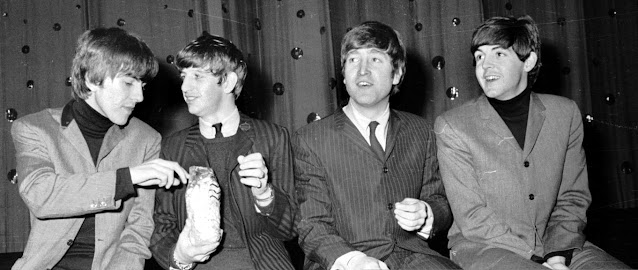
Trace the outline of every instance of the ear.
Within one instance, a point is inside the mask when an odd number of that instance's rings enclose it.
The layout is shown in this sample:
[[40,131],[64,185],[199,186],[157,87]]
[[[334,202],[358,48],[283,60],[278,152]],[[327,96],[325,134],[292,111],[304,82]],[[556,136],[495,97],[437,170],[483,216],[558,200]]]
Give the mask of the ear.
[[397,85],[401,80],[403,74],[403,70],[400,68],[398,69],[397,69],[393,76],[393,80],[392,84],[395,85]]
[[528,58],[525,60],[524,65],[524,70],[525,72],[529,72],[536,66],[537,60],[538,60],[537,55],[535,52],[531,52]]
[[98,90],[101,86],[95,84],[86,79],[85,80],[85,84],[88,89],[92,92],[94,92]]
[[233,93],[234,90],[238,80],[238,77],[236,73],[234,72],[230,72],[226,75],[226,79],[224,82],[222,86],[223,86],[224,93]]

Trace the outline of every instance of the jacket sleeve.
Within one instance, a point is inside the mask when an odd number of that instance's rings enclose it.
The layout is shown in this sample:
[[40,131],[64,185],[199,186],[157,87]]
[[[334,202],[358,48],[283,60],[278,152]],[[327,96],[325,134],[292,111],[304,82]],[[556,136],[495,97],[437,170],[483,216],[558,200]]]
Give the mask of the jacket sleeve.
[[582,248],[585,241],[585,237],[583,233],[586,223],[586,211],[591,202],[591,195],[588,186],[588,177],[585,153],[582,144],[584,135],[581,115],[576,104],[572,100],[571,104],[572,110],[569,137],[562,177],[558,193],[557,201],[549,220],[543,241],[545,254],[558,251]]
[[283,241],[291,240],[296,237],[295,222],[297,211],[297,205],[294,193],[295,192],[294,181],[292,153],[289,134],[285,128],[280,128],[278,133],[275,138],[276,142],[270,149],[270,154],[267,166],[269,174],[269,180],[273,187],[274,195],[274,201],[270,204],[274,207],[268,207],[268,212],[262,212],[262,217],[266,225],[266,231],[272,236]]
[[441,178],[437,156],[434,130],[429,129],[426,144],[426,158],[424,166],[424,173],[422,182],[421,195],[420,199],[428,204],[431,208],[433,213],[434,221],[432,229],[430,232],[430,238],[442,232],[445,233],[449,228],[452,222],[452,215]]
[[297,227],[299,234],[299,243],[303,250],[309,260],[319,263],[326,269],[331,269],[336,259],[345,254],[356,249],[340,236],[336,228],[334,227],[335,219],[331,212],[333,206],[328,193],[328,188],[325,180],[326,173],[318,157],[314,155],[303,139],[297,134],[293,139],[294,166],[295,180],[300,212],[300,220]]
[[80,156],[55,157],[59,154],[55,150],[57,138],[53,138],[43,130],[19,119],[13,123],[11,132],[16,152],[17,171],[21,182],[19,187],[20,195],[32,214],[39,219],[74,217],[120,208],[121,200],[115,200],[116,170],[96,172],[97,173],[74,172],[74,164],[81,164],[86,161]]
[[524,240],[512,233],[511,228],[496,215],[487,205],[478,183],[478,179],[473,166],[473,157],[466,145],[464,139],[457,135],[453,127],[440,115],[436,120],[434,129],[437,137],[438,158],[444,185],[454,217],[455,225],[458,226],[464,238],[473,241],[512,251],[526,258],[531,258],[533,250]]
[[[154,228],[153,215],[155,190],[151,188],[142,188],[136,187],[137,196],[127,199],[125,203],[132,203],[133,205],[127,219],[123,230],[119,238],[118,246],[112,259],[105,269],[144,269],[145,260],[151,258],[151,254],[149,248],[150,239]],[[157,158],[159,155],[161,138],[158,133],[153,139],[144,158],[144,162]]]

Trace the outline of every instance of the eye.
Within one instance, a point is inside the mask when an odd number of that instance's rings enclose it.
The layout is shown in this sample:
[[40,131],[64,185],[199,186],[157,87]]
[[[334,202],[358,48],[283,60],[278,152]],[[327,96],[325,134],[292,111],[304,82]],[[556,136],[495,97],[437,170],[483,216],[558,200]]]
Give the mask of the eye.
[[184,73],[180,73],[180,75],[179,76],[181,80],[184,80],[186,76]]
[[483,59],[483,55],[479,54],[478,54],[474,56],[476,61],[478,61],[482,59]]
[[379,63],[383,60],[379,59],[381,58],[375,57],[372,59],[374,61],[372,62]]

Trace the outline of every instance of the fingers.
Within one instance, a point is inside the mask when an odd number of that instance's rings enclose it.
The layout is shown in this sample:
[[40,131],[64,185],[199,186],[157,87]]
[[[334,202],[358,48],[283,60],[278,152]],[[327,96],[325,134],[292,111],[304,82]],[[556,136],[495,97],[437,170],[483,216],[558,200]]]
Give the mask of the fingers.
[[[154,159],[137,166],[129,168],[130,170],[132,182],[137,185],[146,186],[156,185],[162,187],[169,188],[180,184],[181,183],[187,183],[190,176],[178,163],[161,159]],[[174,176],[177,175],[177,178]]]
[[245,185],[251,187],[259,189],[265,189],[268,178],[268,170],[266,166],[265,162],[261,153],[254,153],[244,156],[239,156],[237,160],[239,164],[239,169],[238,173],[241,177],[240,181]]
[[395,208],[394,212],[398,225],[402,228],[407,231],[413,231],[418,229],[422,227],[428,215],[427,210],[425,203],[417,199],[407,198],[402,201],[395,204]]

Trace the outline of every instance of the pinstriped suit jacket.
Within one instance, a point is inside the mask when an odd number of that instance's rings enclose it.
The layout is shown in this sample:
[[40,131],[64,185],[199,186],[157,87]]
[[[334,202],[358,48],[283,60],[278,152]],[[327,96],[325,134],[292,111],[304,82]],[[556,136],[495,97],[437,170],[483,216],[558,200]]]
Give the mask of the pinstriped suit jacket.
[[105,136],[96,165],[93,160],[85,140],[76,122],[69,117],[70,103],[63,109],[47,109],[21,118],[13,123],[12,134],[16,149],[17,169],[20,180],[20,194],[30,211],[31,229],[27,245],[22,256],[11,269],[50,269],[61,259],[68,249],[84,221],[83,215],[95,213],[95,250],[92,269],[143,269],[145,260],[151,256],[148,246],[153,227],[152,216],[154,189],[136,188],[137,196],[123,200],[114,200],[117,169],[135,166],[159,156],[161,135],[137,118],[131,118],[127,126],[121,128],[115,125],[110,128]]
[[532,93],[530,104],[524,149],[520,148],[507,126],[484,95],[438,117],[435,124],[439,156],[443,178],[455,219],[449,235],[452,252],[477,243],[508,250],[527,258],[534,254],[542,257],[552,252],[582,248],[585,241],[583,231],[586,221],[586,211],[591,201],[589,189],[585,156],[582,144],[584,134],[580,112],[576,104],[567,98],[551,95]]
[[[253,119],[241,114],[240,124],[236,135],[241,143],[235,146],[232,154],[228,156],[227,168],[230,173],[231,190],[222,190],[222,194],[232,192],[236,204],[240,210],[241,221],[252,262],[258,270],[278,270],[293,269],[289,256],[282,242],[295,238],[294,223],[296,208],[291,150],[288,132],[285,128],[259,120]],[[168,269],[180,233],[184,228],[187,215],[184,195],[187,188],[180,186],[169,190],[158,190],[156,194],[156,205],[154,217],[156,224],[151,241],[151,251],[160,265]],[[249,188],[240,182],[239,169],[237,156],[257,152],[261,153],[268,169],[269,179],[275,192],[274,206],[268,216],[258,214],[255,209],[253,196]],[[197,124],[163,139],[161,157],[175,161],[187,169],[191,166],[207,166],[205,158],[198,164],[185,164],[186,155],[193,155],[197,157],[206,157],[205,150],[195,146],[196,141],[201,135]]]
[[373,153],[365,139],[341,109],[330,116],[299,129],[293,139],[293,151],[295,158],[295,178],[301,217],[298,227],[300,244],[306,254],[306,269],[329,269],[337,258],[348,252],[357,250],[382,260],[388,257],[397,245],[414,252],[436,254],[415,232],[406,232],[398,225],[393,213],[393,205],[407,197],[421,199],[430,205],[434,213],[432,236],[450,227],[452,217],[440,178],[436,153],[435,136],[425,119],[409,113],[391,110],[385,160],[381,160]]

